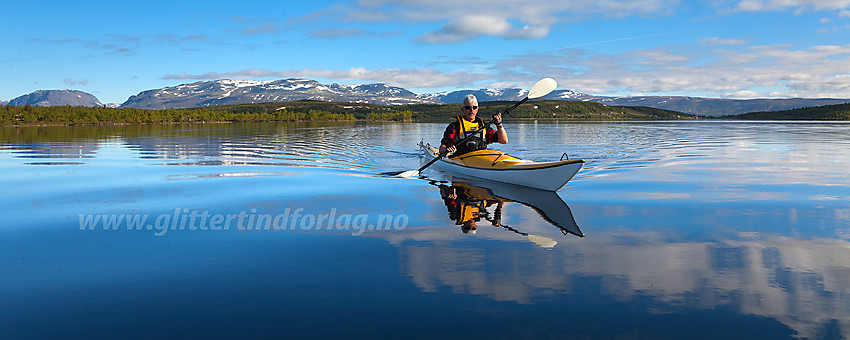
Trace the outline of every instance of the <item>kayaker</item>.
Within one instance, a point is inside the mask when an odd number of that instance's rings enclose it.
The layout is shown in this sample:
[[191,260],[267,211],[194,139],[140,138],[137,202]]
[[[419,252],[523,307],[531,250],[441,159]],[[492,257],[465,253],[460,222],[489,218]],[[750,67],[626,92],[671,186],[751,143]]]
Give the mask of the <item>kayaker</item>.
[[[477,116],[479,108],[477,99],[473,94],[469,94],[464,97],[461,108],[461,115],[456,116],[456,120],[448,125],[444,133],[439,150],[440,154],[445,154],[449,151],[455,155],[460,155],[468,152],[487,148],[487,144],[497,142],[505,145],[508,141],[507,133],[502,125],[501,116],[501,112],[492,116],[496,127],[493,129],[486,125],[481,118]],[[461,145],[456,145],[471,134],[476,135],[469,140]]]

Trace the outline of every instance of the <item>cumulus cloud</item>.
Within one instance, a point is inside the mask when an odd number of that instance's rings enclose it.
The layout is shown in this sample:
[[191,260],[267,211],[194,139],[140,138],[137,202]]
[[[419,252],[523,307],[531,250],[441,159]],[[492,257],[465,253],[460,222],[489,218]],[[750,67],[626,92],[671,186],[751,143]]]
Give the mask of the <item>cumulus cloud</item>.
[[757,98],[761,95],[760,94],[754,91],[744,90],[740,91],[738,91],[731,93],[727,93],[721,97],[732,99],[752,99]]
[[573,0],[552,1],[544,0],[527,0],[519,2],[512,0],[476,0],[459,2],[455,0],[364,0],[344,5],[339,5],[316,12],[295,20],[297,22],[323,20],[332,17],[349,22],[443,23],[439,29],[422,34],[416,40],[423,43],[440,44],[448,44],[464,42],[483,36],[494,36],[509,39],[535,39],[547,36],[553,27],[560,23],[583,20],[591,16],[614,18],[633,16],[654,16],[671,14],[680,4],[680,0],[617,0],[595,1]]
[[212,79],[244,79],[301,77],[306,78],[322,78],[337,81],[377,82],[411,89],[451,87],[467,85],[483,80],[490,79],[491,75],[481,73],[463,72],[445,72],[433,69],[378,69],[370,70],[359,66],[345,70],[321,70],[317,69],[285,70],[276,71],[263,69],[254,69],[220,73],[216,72],[211,72],[200,74],[189,74],[185,73],[165,75],[163,79],[205,80]]
[[76,80],[68,78],[65,78],[63,81],[64,84],[71,87],[82,86],[87,86],[89,82],[89,80],[88,79]]
[[272,33],[277,32],[279,28],[277,24],[269,23],[270,24],[258,25],[253,25],[244,27],[241,31],[242,34],[247,35],[254,35]]
[[738,11],[758,11],[781,10],[793,9],[797,12],[831,10],[846,10],[850,9],[850,0],[740,0],[735,2],[733,8]]
[[313,31],[307,34],[315,38],[330,39],[335,39],[343,37],[366,36],[374,36],[377,34],[358,28],[350,28],[346,29],[332,29]]
[[170,46],[179,47],[194,46],[200,44],[209,43],[210,39],[205,35],[199,34],[180,35],[170,34],[155,34],[151,35],[132,36],[126,35],[109,35],[101,39],[92,40],[74,39],[57,39],[51,40],[31,39],[30,42],[61,45],[74,45],[83,47],[89,50],[114,55],[133,55],[139,50],[151,46]]
[[417,40],[424,43],[441,44],[448,44],[465,42],[476,38],[481,35],[496,36],[515,36],[521,39],[520,30],[515,29],[511,23],[505,18],[480,15],[468,15],[456,19],[443,26],[440,30],[422,35]]
[[748,41],[743,39],[725,39],[717,37],[711,37],[709,38],[704,38],[699,40],[700,44],[708,45],[712,46],[733,45],[744,45],[748,43]]

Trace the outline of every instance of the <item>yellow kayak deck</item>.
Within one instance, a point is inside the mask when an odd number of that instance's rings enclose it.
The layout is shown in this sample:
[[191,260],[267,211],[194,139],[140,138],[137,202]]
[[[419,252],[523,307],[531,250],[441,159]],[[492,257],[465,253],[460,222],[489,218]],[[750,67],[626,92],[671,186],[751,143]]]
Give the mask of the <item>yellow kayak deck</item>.
[[486,169],[532,169],[574,163],[584,163],[584,159],[543,162],[537,162],[520,159],[497,150],[492,150],[487,149],[469,152],[458,156],[451,157],[447,161],[453,163],[470,167]]

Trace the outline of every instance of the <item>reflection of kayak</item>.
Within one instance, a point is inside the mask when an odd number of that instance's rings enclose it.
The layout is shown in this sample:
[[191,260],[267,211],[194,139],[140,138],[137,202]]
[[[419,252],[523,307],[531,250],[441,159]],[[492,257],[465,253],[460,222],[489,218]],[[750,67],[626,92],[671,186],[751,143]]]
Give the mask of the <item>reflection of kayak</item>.
[[[460,175],[500,182],[525,186],[544,190],[555,191],[561,188],[577,173],[584,163],[584,159],[543,162],[536,162],[517,158],[497,150],[486,149],[469,152],[455,157],[441,159],[434,164],[440,168]],[[420,142],[420,148],[432,157],[436,157],[438,153],[437,149],[427,144]]]
[[584,237],[575,220],[569,207],[558,194],[552,191],[541,190],[527,187],[488,181],[453,181],[451,185],[466,188],[465,192],[470,196],[482,200],[493,200],[517,202],[533,209],[546,221],[562,230],[564,234],[570,233],[580,237]]

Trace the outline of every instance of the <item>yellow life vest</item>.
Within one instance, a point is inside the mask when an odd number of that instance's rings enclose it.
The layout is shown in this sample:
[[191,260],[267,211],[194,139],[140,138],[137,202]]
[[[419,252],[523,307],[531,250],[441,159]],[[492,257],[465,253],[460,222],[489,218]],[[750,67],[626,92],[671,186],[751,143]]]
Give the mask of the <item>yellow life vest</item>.
[[480,219],[480,212],[484,203],[485,202],[479,203],[460,203],[458,218],[455,225],[460,225],[469,220],[474,219],[477,221]]
[[[487,130],[482,120],[478,119],[474,122],[469,122],[460,115],[456,116],[458,124],[458,132],[454,142],[458,150],[456,154],[457,155],[476,150],[485,149],[487,144],[486,142]],[[475,135],[463,145],[456,145],[461,141],[470,136],[471,135]]]

